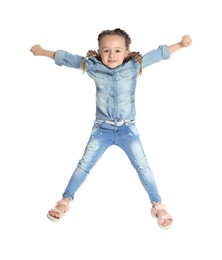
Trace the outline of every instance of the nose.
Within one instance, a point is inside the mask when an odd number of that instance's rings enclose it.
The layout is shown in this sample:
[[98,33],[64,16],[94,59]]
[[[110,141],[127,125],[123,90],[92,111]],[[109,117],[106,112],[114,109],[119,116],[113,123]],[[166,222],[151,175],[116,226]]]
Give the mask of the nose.
[[111,51],[110,50],[109,57],[114,57],[114,53],[115,52]]

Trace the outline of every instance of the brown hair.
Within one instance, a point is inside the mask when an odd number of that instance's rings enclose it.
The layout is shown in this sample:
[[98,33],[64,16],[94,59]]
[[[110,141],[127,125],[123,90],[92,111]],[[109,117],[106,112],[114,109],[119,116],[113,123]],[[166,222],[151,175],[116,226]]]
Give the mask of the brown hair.
[[[119,28],[117,28],[113,30],[104,30],[99,34],[97,39],[98,41],[99,46],[100,46],[100,42],[103,37],[107,35],[117,35],[122,36],[125,40],[125,42],[127,50],[129,50],[131,42],[131,39],[128,33],[127,33],[123,30]],[[130,52],[127,57],[126,56],[125,62],[131,60],[129,59],[134,59],[138,62],[140,63],[140,68],[139,75],[142,75],[142,63],[143,59],[142,55],[138,52]],[[91,57],[92,56],[96,57],[99,60],[101,60],[100,55],[95,51],[89,50],[87,53],[86,57],[83,60],[80,68],[83,72],[84,73],[86,69],[85,63],[87,58]]]

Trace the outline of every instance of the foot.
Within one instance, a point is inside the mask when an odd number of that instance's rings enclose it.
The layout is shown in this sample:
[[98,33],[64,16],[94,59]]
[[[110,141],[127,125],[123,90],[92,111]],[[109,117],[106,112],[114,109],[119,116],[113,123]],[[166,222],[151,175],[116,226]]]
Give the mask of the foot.
[[153,205],[151,211],[152,216],[157,218],[159,226],[165,229],[169,228],[171,227],[173,222],[172,218],[166,210],[164,205],[160,203],[157,203]]
[[66,198],[61,199],[63,200],[57,202],[57,205],[48,212],[47,217],[54,222],[59,222],[64,215],[68,212],[69,208],[69,206],[70,200]]

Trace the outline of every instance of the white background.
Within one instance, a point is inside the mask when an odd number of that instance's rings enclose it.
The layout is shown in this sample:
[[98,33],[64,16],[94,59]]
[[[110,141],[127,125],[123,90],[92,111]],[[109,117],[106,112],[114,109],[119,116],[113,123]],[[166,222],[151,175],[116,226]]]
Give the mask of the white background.
[[[3,1],[0,5],[1,38],[0,45],[1,49],[0,106],[0,175],[1,209],[0,222],[1,254],[5,260],[20,259],[28,260],[43,259],[111,260],[116,259],[169,259],[173,260],[208,259],[221,260],[222,254],[220,248],[221,220],[221,156],[222,138],[221,113],[222,109],[221,98],[221,27],[222,23],[220,1],[175,1],[110,1],[44,1],[22,0],[20,1]],[[148,160],[154,174],[164,203],[174,218],[174,227],[166,231],[159,228],[155,220],[150,215],[150,202],[134,170],[124,153],[116,147],[111,147],[92,170],[85,183],[78,191],[69,213],[58,225],[46,219],[46,213],[59,199],[82,153],[89,136],[95,115],[95,89],[93,81],[77,70],[56,66],[53,61],[44,57],[35,57],[29,50],[35,44],[41,44],[45,49],[54,50],[61,49],[84,56],[89,49],[97,49],[97,36],[103,29],[113,29],[117,27],[125,29],[132,37],[131,51],[139,51],[143,54],[163,44],[170,44],[178,42],[184,34],[189,34],[193,40],[192,45],[173,54],[169,60],[158,63],[144,70],[142,77],[139,81],[136,95],[137,105],[137,124]]]

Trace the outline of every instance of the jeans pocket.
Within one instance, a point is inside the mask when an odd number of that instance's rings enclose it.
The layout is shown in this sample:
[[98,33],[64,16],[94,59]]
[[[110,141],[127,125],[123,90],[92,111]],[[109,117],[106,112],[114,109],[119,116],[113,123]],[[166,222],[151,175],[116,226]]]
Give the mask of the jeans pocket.
[[98,128],[104,124],[104,121],[95,120],[93,125],[92,129]]
[[133,120],[134,121],[126,122],[125,121],[125,125],[131,127],[129,126],[134,126],[135,125],[135,121]]

